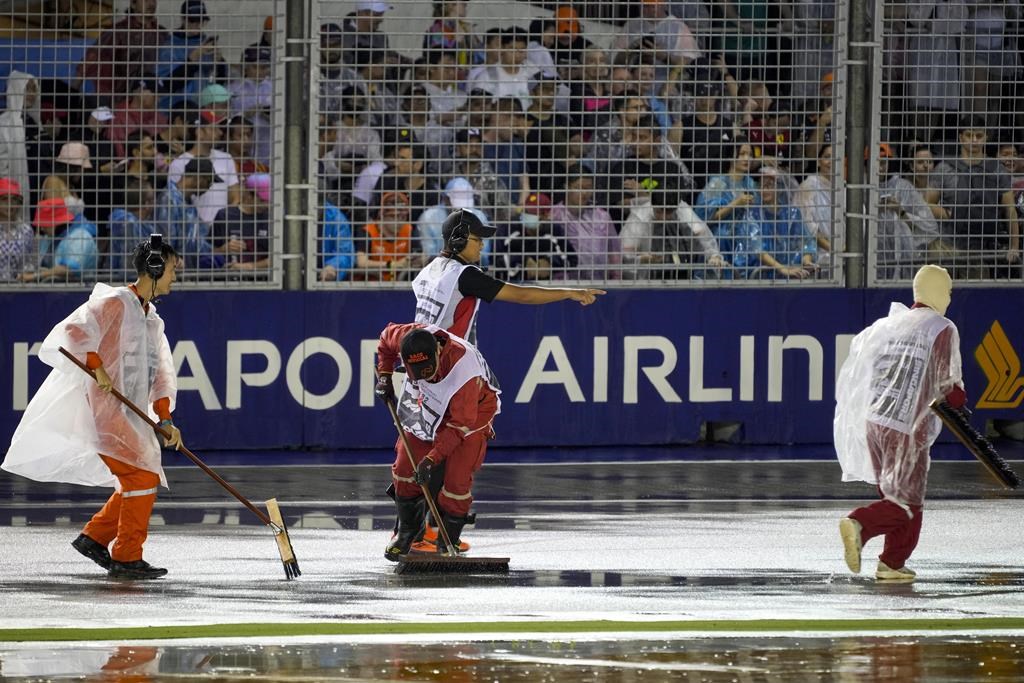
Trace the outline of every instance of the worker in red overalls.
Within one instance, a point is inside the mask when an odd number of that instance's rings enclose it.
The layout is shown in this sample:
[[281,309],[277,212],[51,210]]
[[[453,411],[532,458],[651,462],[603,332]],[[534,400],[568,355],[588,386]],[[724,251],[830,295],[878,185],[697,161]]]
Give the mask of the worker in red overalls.
[[[400,422],[409,442],[416,468],[410,462],[401,438],[396,442],[396,458],[392,467],[399,529],[385,550],[385,557],[393,562],[407,552],[424,525],[427,507],[419,485],[429,483],[433,468],[445,465],[443,483],[437,498],[443,523],[457,551],[462,528],[474,519],[469,511],[473,500],[471,492],[474,474],[482,466],[489,438],[493,438],[492,418],[500,411],[500,390],[493,384],[487,362],[472,344],[435,326],[416,323],[398,324],[391,323],[380,334],[377,369],[379,377],[375,392],[382,400],[396,402],[391,376],[400,358],[407,375],[405,388],[397,407]],[[438,538],[438,550],[446,551],[443,540]]]

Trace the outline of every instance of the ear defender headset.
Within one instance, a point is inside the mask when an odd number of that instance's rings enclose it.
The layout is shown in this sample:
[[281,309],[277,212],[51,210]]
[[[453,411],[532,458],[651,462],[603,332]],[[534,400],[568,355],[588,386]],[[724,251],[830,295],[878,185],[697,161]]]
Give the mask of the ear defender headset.
[[449,238],[447,242],[447,249],[453,254],[458,254],[467,246],[470,234],[470,226],[465,217],[465,209],[458,209],[458,223],[453,227]]
[[145,271],[154,281],[158,280],[164,275],[165,269],[165,262],[162,253],[162,234],[151,234],[145,261]]

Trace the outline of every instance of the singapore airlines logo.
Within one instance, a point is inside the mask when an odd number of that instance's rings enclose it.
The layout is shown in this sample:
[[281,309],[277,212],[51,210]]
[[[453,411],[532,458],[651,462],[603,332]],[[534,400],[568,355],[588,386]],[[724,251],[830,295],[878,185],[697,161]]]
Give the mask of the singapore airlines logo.
[[1021,362],[1011,343],[999,322],[995,321],[981,343],[975,350],[975,358],[985,374],[988,384],[976,407],[980,408],[1003,409],[1018,407],[1024,399],[1024,379],[1021,375]]

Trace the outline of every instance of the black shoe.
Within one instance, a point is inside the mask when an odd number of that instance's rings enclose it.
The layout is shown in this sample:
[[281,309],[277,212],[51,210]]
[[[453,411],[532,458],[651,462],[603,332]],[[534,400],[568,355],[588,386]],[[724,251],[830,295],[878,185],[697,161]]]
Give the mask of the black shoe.
[[154,567],[144,560],[139,560],[131,562],[125,562],[111,561],[108,576],[112,578],[135,579],[154,579],[162,577],[168,573],[166,569]]
[[104,569],[109,571],[112,561],[108,549],[96,541],[84,534],[80,534],[71,544],[79,553],[93,561]]
[[[466,525],[475,523],[476,515],[468,515],[461,517],[454,516],[447,512],[443,512],[442,515],[443,522],[449,538],[458,554],[461,548],[460,539],[462,530]],[[442,534],[438,533],[437,542],[438,553],[447,553],[447,548]]]

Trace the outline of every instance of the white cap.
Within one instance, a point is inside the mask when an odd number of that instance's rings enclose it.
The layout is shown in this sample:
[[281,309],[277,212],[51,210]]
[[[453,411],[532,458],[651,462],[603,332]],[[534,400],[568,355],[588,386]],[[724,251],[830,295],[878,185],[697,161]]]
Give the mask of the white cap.
[[475,191],[471,183],[465,177],[456,177],[449,181],[445,188],[445,193],[452,208],[459,209],[471,209],[475,207]]
[[913,284],[914,301],[926,305],[940,314],[944,315],[951,301],[952,282],[947,270],[941,267],[929,264],[921,267],[914,277]]
[[104,106],[96,109],[91,113],[91,117],[101,122],[109,121],[113,119],[114,115],[110,108]]
[[384,13],[392,9],[393,7],[385,2],[377,0],[359,0],[356,4],[356,11],[368,11],[379,14]]

